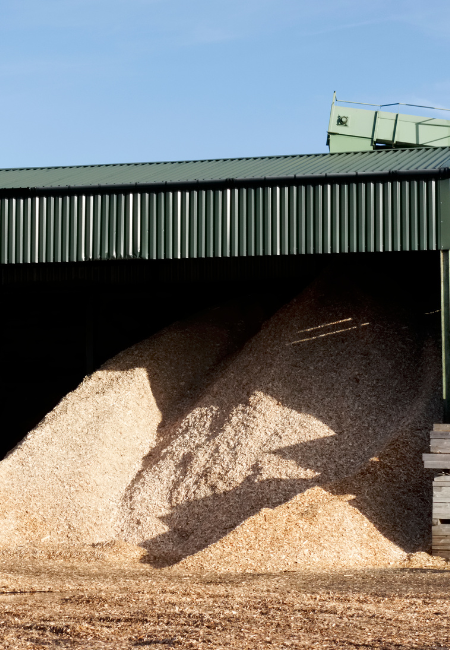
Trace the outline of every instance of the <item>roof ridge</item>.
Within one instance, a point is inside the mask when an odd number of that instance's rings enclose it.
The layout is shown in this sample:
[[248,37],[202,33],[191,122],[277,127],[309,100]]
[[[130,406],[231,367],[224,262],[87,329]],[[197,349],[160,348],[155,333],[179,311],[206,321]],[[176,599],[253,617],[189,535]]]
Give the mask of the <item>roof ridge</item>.
[[38,167],[18,167],[0,168],[0,172],[15,171],[26,171],[41,170],[39,171],[62,169],[82,169],[116,167],[126,167],[156,165],[167,165],[197,163],[228,162],[238,161],[255,160],[267,160],[297,158],[318,157],[331,155],[327,153],[318,153],[316,154],[293,154],[241,157],[185,160],[151,161],[143,162],[117,163],[90,164],[82,165],[61,165]]

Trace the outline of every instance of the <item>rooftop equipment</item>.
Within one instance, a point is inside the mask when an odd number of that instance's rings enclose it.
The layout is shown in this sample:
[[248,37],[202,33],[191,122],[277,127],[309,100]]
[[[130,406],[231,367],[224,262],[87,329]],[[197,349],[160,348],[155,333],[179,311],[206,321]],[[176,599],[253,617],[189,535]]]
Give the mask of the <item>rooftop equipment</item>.
[[[449,109],[398,103],[381,105],[365,104],[361,102],[352,102],[344,100],[338,100],[334,91],[332,102],[327,141],[330,153],[368,151],[385,148],[435,147],[450,146],[450,120],[441,119],[384,111],[380,109],[391,106],[412,106],[429,109],[450,112]],[[378,110],[371,110],[338,105],[337,102],[362,106],[376,106]]]

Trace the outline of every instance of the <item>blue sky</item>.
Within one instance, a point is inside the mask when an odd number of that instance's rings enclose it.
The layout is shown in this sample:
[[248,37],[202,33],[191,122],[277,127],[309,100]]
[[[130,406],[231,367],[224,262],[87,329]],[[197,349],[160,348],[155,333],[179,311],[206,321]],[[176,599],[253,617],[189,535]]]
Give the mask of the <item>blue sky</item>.
[[382,103],[399,101],[450,107],[450,2],[443,0],[376,0],[192,0],[3,0],[0,5],[0,110],[1,124],[0,167],[41,166],[213,158],[325,152],[326,132],[333,89],[344,99]]

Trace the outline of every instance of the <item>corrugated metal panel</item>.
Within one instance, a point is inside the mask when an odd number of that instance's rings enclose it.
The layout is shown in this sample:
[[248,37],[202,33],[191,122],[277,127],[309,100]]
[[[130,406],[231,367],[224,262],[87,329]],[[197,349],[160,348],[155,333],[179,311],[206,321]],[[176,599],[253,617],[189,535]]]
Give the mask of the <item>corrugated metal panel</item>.
[[361,172],[376,172],[394,170],[437,169],[450,166],[450,147],[440,148],[392,149],[362,152],[289,156],[281,156],[217,160],[86,166],[20,169],[0,169],[0,188],[14,188],[89,185],[109,185],[129,183],[140,183],[227,179],[228,178],[256,178],[266,176],[283,176],[309,174]]
[[168,259],[354,252],[433,250],[438,249],[438,180],[402,180],[398,181],[226,189],[123,194],[117,193],[1,199],[1,263],[70,262],[92,260],[132,259]]

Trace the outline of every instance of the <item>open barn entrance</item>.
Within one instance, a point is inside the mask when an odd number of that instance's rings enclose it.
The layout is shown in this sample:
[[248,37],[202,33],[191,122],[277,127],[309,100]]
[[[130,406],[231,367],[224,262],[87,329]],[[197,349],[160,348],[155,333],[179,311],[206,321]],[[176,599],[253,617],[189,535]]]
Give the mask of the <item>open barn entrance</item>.
[[[3,295],[2,430],[0,453],[3,458],[58,402],[62,397],[77,386],[83,378],[120,351],[150,336],[174,322],[188,317],[197,312],[233,301],[241,305],[245,321],[242,342],[251,337],[265,320],[314,280],[326,266],[335,262],[337,255],[298,256],[197,260],[133,261],[2,266]],[[339,257],[368,292],[388,298],[399,305],[407,304],[426,327],[433,327],[438,338],[440,329],[439,251],[401,253],[351,254]]]

